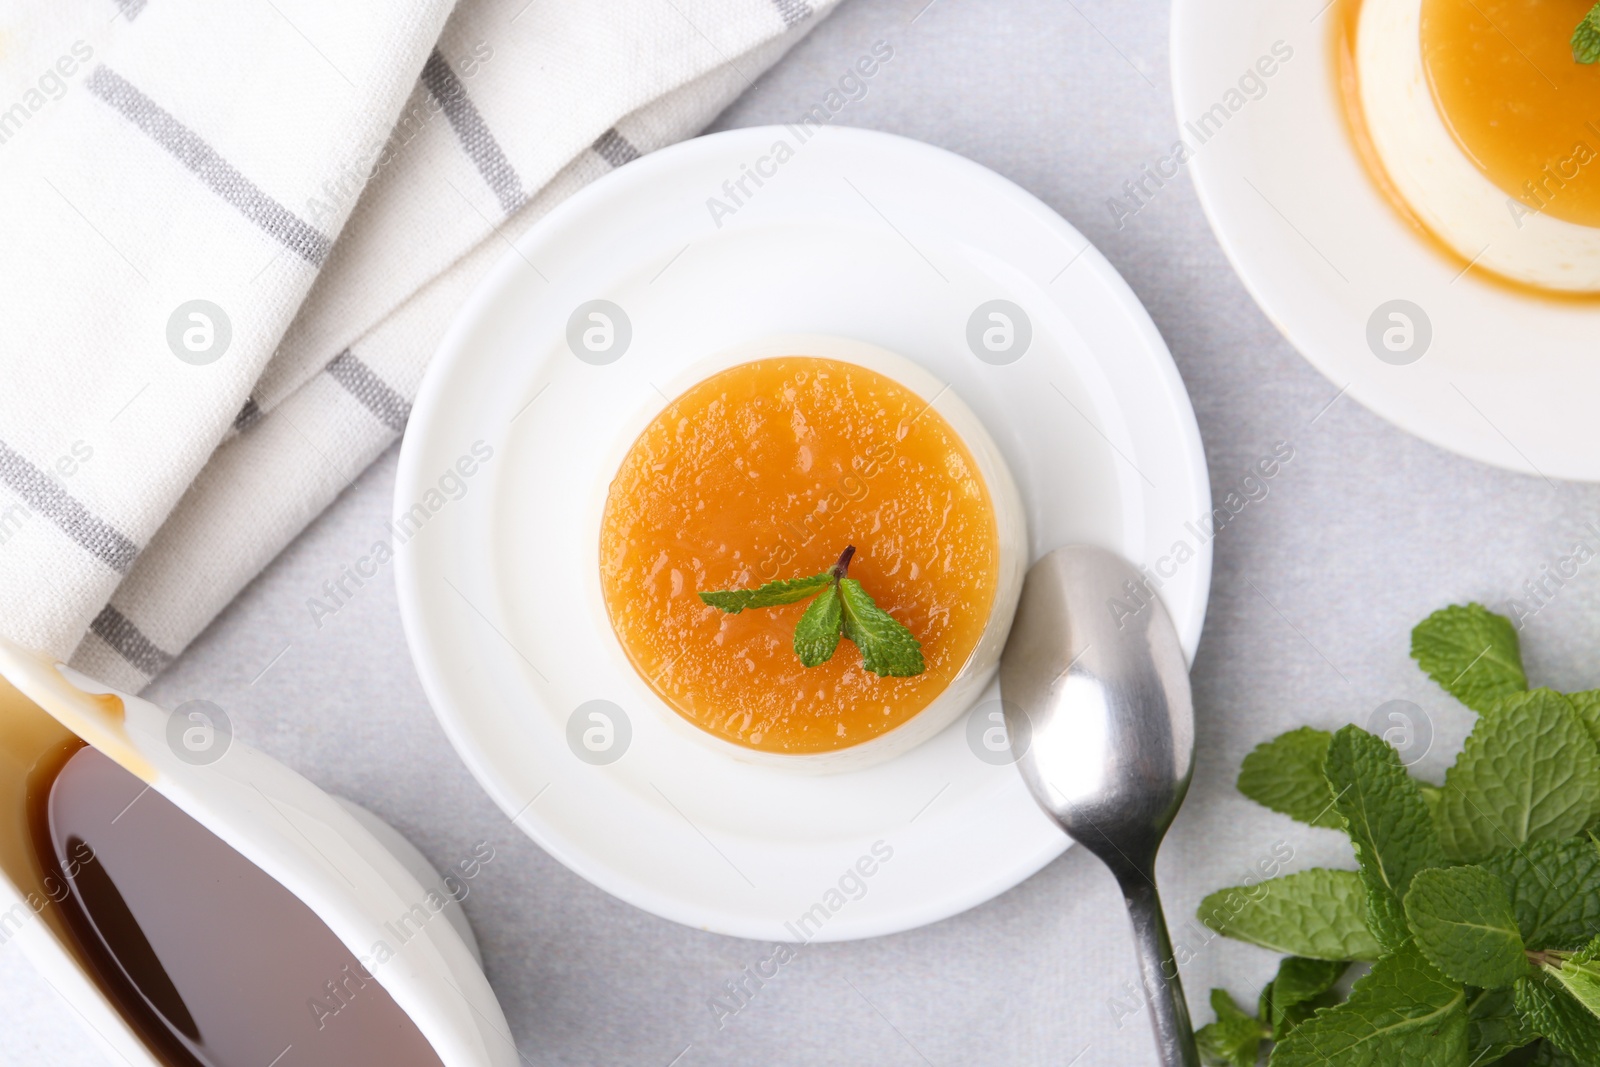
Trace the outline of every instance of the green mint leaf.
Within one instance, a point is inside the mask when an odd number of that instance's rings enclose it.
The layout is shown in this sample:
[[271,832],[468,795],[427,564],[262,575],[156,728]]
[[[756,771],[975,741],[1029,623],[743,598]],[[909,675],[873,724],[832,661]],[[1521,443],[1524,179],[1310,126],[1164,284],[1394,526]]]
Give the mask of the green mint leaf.
[[1426,673],[1465,704],[1479,711],[1491,699],[1528,688],[1516,632],[1509,620],[1474,603],[1463,606],[1451,606],[1435,612],[1413,629],[1411,653]]
[[793,639],[793,649],[806,668],[817,666],[832,658],[839,641],[842,629],[840,602],[836,586],[830,582],[813,600],[801,617],[796,626]]
[[1469,1064],[1493,1064],[1509,1053],[1528,1045],[1538,1039],[1538,1034],[1531,1029],[1515,1009],[1513,989],[1509,988],[1476,990],[1471,996],[1468,1006]]
[[1436,816],[1445,851],[1452,858],[1472,864],[1502,849],[1520,847],[1530,841],[1564,839],[1580,833],[1600,815],[1600,755],[1567,698],[1552,690],[1540,689],[1503,700],[1482,713],[1454,766],[1447,772]]
[[1243,759],[1237,787],[1243,795],[1272,810],[1308,824],[1333,829],[1343,829],[1342,820],[1332,804],[1333,797],[1322,771],[1332,734],[1325,731],[1302,727],[1260,744]]
[[1320,1007],[1326,1007],[1336,1002],[1332,989],[1350,965],[1345,961],[1327,961],[1291,956],[1283,960],[1274,979],[1263,991],[1261,1001],[1261,1017],[1270,1024],[1273,1039],[1279,1041]]
[[881,676],[911,676],[922,673],[925,667],[918,640],[905,626],[877,606],[857,580],[846,578],[838,582],[842,611],[842,633],[860,649],[865,669]]
[[1600,744],[1600,689],[1592,689],[1565,695],[1579,716],[1591,738]]
[[1205,897],[1199,907],[1198,916],[1207,926],[1221,934],[1290,955],[1333,961],[1378,959],[1381,950],[1367,923],[1367,894],[1357,872],[1316,868],[1248,886],[1220,890]]
[[1296,1028],[1272,1051],[1271,1067],[1457,1067],[1467,1064],[1468,1022],[1463,987],[1442,975],[1410,945],[1379,960],[1369,974],[1356,982],[1346,1002],[1319,1012]]
[[837,563],[828,571],[809,577],[769,582],[753,590],[710,591],[698,593],[703,602],[734,615],[746,609],[782,606],[817,596],[798,622],[793,639],[794,650],[806,668],[817,666],[832,658],[841,635],[852,640],[861,654],[864,668],[881,676],[913,676],[926,669],[919,641],[906,627],[878,607],[858,581],[845,577],[856,548],[846,546]]
[[1335,804],[1353,844],[1360,867],[1360,877],[1368,892],[1368,922],[1381,944],[1388,949],[1398,948],[1410,938],[1403,903],[1414,876],[1424,869],[1442,866],[1446,860],[1432,820],[1415,784],[1390,745],[1352,724],[1339,730],[1331,741],[1325,766],[1327,782],[1334,792]]
[[1195,1035],[1198,1048],[1203,1061],[1210,1067],[1255,1067],[1264,1033],[1261,1022],[1241,1011],[1227,992],[1221,989],[1212,989],[1209,1000],[1217,1016],[1216,1021],[1201,1028]]
[[1437,827],[1439,799],[1442,794],[1441,788],[1425,782],[1417,781],[1417,787],[1431,818]]
[[1219,1021],[1234,1023],[1245,1021],[1252,1024],[1257,1034],[1261,1034],[1260,1021],[1249,1015],[1238,1005],[1227,991],[1219,988],[1213,988],[1209,995],[1209,1002]]
[[1254,1021],[1247,1019],[1244,1023],[1226,1024],[1219,1021],[1205,1025],[1195,1032],[1196,1047],[1202,1062],[1209,1067],[1256,1067],[1262,1036],[1260,1028]]
[[1525,1060],[1520,1060],[1515,1063],[1508,1057],[1492,1067],[1586,1067],[1554,1046],[1550,1041],[1541,1041],[1533,1050],[1533,1055]]
[[1529,977],[1520,979],[1514,987],[1516,1009],[1525,1023],[1561,1050],[1584,1064],[1600,1063],[1600,1019],[1571,997],[1552,975],[1541,969]]
[[1564,988],[1567,993],[1593,1015],[1600,1019],[1600,959],[1596,951],[1600,948],[1599,938],[1584,949],[1559,962],[1558,966],[1547,968],[1546,973]]
[[1497,876],[1507,888],[1525,945],[1531,950],[1572,950],[1587,945],[1600,931],[1600,853],[1589,839],[1578,838],[1560,842],[1538,841],[1520,849],[1506,851],[1489,858],[1482,865]]
[[1466,985],[1484,988],[1508,987],[1529,972],[1525,948],[1507,889],[1497,876],[1482,867],[1466,866],[1419,871],[1405,899],[1405,911],[1418,948],[1442,973]]
[[1600,59],[1600,4],[1596,4],[1576,26],[1570,39],[1571,50],[1575,61],[1581,64],[1591,64]]
[[731,614],[737,614],[748,608],[762,608],[786,605],[800,601],[814,595],[833,582],[829,571],[814,576],[768,582],[753,590],[735,590],[700,592],[699,597],[703,602]]

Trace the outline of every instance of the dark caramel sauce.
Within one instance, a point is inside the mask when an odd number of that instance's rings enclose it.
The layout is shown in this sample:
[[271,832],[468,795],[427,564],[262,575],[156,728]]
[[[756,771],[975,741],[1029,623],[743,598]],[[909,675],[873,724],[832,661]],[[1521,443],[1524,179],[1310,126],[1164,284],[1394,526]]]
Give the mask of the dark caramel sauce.
[[55,902],[96,982],[158,1058],[175,1067],[342,1067],[349,1064],[441,1067],[441,1061],[423,1035],[373,976],[304,902],[161,795],[94,748],[78,745],[62,750],[53,777],[38,775],[29,782],[31,831],[49,885],[65,887]]

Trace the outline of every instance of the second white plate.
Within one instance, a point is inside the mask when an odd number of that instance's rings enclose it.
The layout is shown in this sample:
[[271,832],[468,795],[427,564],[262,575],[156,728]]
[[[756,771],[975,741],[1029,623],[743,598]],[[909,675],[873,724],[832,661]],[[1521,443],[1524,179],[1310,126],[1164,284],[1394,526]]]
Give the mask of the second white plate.
[[1015,476],[1027,510],[1032,558],[1064,542],[1095,542],[1161,570],[1164,599],[1192,658],[1205,610],[1212,554],[1198,536],[1211,509],[1203,452],[1188,398],[1164,344],[1130,289],[1078,232],[1032,196],[977,164],[911,140],[850,129],[757,128],[700,138],[631,163],[572,197],[521,239],[468,303],[430,367],[405,437],[396,492],[397,580],[407,636],[424,686],[446,732],[475,776],[514,821],[569,868],[620,898],[669,919],[723,933],[766,940],[842,939],[889,933],[950,916],[1012,887],[1065,849],[1066,839],[1035,807],[1013,765],[984,759],[982,707],[910,754],[859,772],[814,777],[745,764],[687,738],[627,662],[609,628],[596,577],[599,503],[632,436],[706,355],[778,333],[853,336],[907,356],[950,386],[986,424]]
[[[1331,34],[1340,9],[1331,0],[1173,0],[1171,36],[1172,72],[1179,131],[1194,157],[1186,164],[1220,244],[1257,303],[1302,355],[1343,392],[1411,434],[1479,461],[1550,478],[1600,481],[1600,365],[1594,341],[1600,330],[1600,303],[1562,303],[1484,282],[1419,237],[1377,191],[1346,129],[1336,87]],[[1368,336],[1381,336],[1396,309],[1411,319],[1407,349],[1381,357]]]

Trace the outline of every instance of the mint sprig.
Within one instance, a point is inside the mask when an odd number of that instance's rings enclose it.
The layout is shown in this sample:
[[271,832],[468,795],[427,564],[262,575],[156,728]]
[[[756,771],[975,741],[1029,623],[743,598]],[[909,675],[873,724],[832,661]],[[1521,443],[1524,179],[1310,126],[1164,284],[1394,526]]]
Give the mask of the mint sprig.
[[[1245,796],[1309,825],[1342,829],[1351,840],[1357,871],[1316,868],[1210,894],[1201,904],[1201,920],[1229,937],[1290,954],[1261,996],[1258,1017],[1249,1016],[1222,990],[1212,994],[1218,1021],[1202,1029],[1201,1056],[1214,1067],[1254,1064],[1261,1048],[1270,1048],[1269,1067],[1468,1067],[1600,1064],[1600,837],[1600,689],[1569,694],[1529,687],[1513,625],[1478,604],[1437,611],[1412,631],[1412,654],[1426,673],[1480,716],[1441,787],[1413,779],[1387,743],[1351,725],[1331,734],[1304,726],[1263,744],[1246,757],[1238,785]],[[1351,960],[1376,961],[1341,1004],[1334,985]]]
[[903,624],[878,607],[859,581],[846,576],[855,548],[847,545],[834,567],[813,576],[769,582],[754,589],[699,592],[700,600],[733,615],[747,609],[788,605],[814,597],[795,627],[793,649],[805,668],[815,667],[832,659],[842,635],[857,646],[865,669],[881,676],[912,677],[926,670],[918,639]]
[[1577,25],[1570,39],[1571,48],[1575,61],[1582,64],[1591,64],[1600,59],[1600,4],[1596,4]]

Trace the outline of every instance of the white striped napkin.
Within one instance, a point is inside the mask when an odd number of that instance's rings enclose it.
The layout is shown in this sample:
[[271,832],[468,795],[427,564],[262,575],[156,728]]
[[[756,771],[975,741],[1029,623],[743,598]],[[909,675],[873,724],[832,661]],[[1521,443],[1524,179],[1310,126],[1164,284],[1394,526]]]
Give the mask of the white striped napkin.
[[233,596],[402,431],[427,360],[469,290],[516,237],[564,197],[605,172],[700,130],[838,0],[460,0],[265,0],[247,5],[198,0],[75,0],[0,19],[0,621],[0,632],[127,690],[143,688]]

